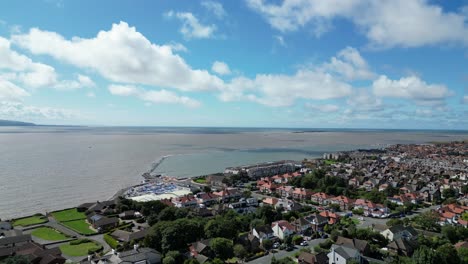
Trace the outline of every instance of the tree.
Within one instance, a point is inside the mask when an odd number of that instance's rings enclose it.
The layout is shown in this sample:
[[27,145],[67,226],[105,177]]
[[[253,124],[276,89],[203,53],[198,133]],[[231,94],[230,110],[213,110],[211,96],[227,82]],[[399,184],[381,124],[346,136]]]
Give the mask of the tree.
[[391,219],[386,222],[386,224],[388,227],[392,227],[398,225],[403,225],[403,221],[401,219],[397,219],[393,218],[395,219]]
[[254,219],[250,222],[250,228],[252,229],[257,227],[262,226],[264,225],[264,221],[261,219],[256,218]]
[[449,189],[444,189],[442,193],[442,196],[446,199],[453,198],[457,198],[458,196],[458,191],[456,191],[456,190],[452,188],[447,188]]
[[267,205],[265,205],[258,208],[257,207],[256,214],[257,218],[263,219],[264,223],[265,224],[269,224],[275,221],[280,220],[281,220],[282,217],[281,212],[279,212],[273,208],[274,207]]
[[414,253],[412,257],[414,264],[435,264],[437,260],[436,259],[436,252],[430,248],[426,246],[420,246]]
[[209,220],[204,229],[205,231],[206,236],[210,238],[218,237],[222,237],[232,239],[236,238],[239,231],[236,222],[231,218],[220,216],[218,216],[213,219]]
[[262,242],[262,247],[266,250],[268,250],[272,248],[273,244],[273,242],[271,240],[267,239],[263,239]]
[[244,259],[245,258],[247,254],[247,250],[245,249],[243,245],[239,244],[235,244],[233,250],[234,255],[240,259]]
[[458,264],[460,263],[460,259],[456,250],[454,246],[448,243],[437,248],[436,253],[438,259],[438,263],[451,264]]
[[183,262],[185,264],[201,264],[198,262],[199,261],[193,258],[189,259],[188,259]]
[[12,256],[5,259],[2,263],[5,264],[28,264],[30,263],[27,257],[20,255],[15,255],[17,256]]
[[243,197],[246,198],[250,198],[252,193],[250,190],[245,190],[242,194]]
[[204,185],[203,190],[205,193],[210,193],[212,191],[210,186],[205,186]]
[[170,251],[166,253],[165,257],[167,258],[167,257],[171,258],[175,260],[175,263],[179,263],[183,262],[184,257],[183,256],[179,251]]
[[448,239],[451,243],[455,243],[458,242],[459,238],[458,239],[457,231],[455,227],[450,225],[445,225],[447,226],[443,226],[441,231],[442,235]]
[[162,262],[164,264],[175,264],[177,263],[175,259],[174,258],[170,256],[166,256],[166,258],[165,256]]
[[183,209],[175,207],[165,207],[158,215],[158,220],[161,221],[171,221],[182,218],[186,217],[188,214],[188,213],[187,209]]
[[219,237],[221,238],[213,238],[210,242],[210,246],[216,256],[223,260],[225,260],[232,257],[233,255],[233,244],[232,240]]
[[439,231],[440,227],[438,223],[439,217],[437,213],[432,211],[428,211],[421,214],[413,218],[414,223],[419,226],[423,229],[433,231]]
[[292,239],[293,244],[297,245],[297,244],[301,243],[303,239],[302,236],[298,235],[294,235]]
[[462,264],[468,264],[468,248],[460,247],[458,250],[458,255]]

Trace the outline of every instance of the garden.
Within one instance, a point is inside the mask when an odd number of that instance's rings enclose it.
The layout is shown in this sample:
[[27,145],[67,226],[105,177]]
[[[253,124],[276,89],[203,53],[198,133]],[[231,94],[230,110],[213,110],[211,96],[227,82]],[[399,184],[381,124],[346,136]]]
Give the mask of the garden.
[[65,244],[60,246],[60,251],[61,249],[62,253],[68,256],[85,256],[99,251],[103,249],[103,246],[94,241],[93,241],[89,239],[78,239],[80,240],[76,240],[69,242],[71,243]]
[[48,222],[48,220],[46,216],[39,214],[37,214],[29,217],[21,218],[13,220],[13,226],[20,226],[24,227],[33,225],[40,224]]
[[57,241],[64,240],[69,238],[68,236],[52,228],[48,227],[40,227],[32,230],[31,235],[32,235],[41,239],[51,241]]

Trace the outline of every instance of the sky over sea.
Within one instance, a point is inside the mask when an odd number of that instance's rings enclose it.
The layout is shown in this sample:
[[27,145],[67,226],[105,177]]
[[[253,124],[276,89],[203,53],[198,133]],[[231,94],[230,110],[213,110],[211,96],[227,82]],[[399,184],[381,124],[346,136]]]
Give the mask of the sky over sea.
[[63,125],[160,126],[301,127],[327,128],[468,129],[468,2],[460,0],[443,1],[413,0],[327,0],[289,0],[279,1],[257,0],[229,1],[115,1],[17,0],[0,2],[0,118]]

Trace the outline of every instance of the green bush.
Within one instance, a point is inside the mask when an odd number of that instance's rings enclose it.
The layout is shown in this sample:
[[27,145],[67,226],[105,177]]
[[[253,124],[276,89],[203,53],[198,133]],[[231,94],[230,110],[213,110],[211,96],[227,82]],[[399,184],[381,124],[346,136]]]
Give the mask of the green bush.
[[101,244],[101,246],[94,248],[88,249],[88,255],[93,255],[93,254],[102,250],[103,250],[103,246]]
[[105,242],[112,248],[115,249],[119,246],[119,242],[111,236],[108,234],[104,234],[103,239],[104,237]]
[[84,243],[93,242],[89,239],[76,239],[78,240],[74,240],[69,243],[71,245],[78,245]]

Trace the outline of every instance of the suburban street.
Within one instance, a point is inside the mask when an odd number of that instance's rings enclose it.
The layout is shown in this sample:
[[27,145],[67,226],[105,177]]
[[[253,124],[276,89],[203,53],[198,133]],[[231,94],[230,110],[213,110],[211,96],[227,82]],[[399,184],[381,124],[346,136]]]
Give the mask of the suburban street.
[[251,261],[246,263],[258,264],[262,264],[271,263],[271,261],[274,255],[276,259],[280,259],[285,257],[295,255],[293,254],[297,252],[301,249],[306,248],[310,248],[313,250],[314,247],[320,243],[326,240],[327,239],[315,239],[307,242],[310,244],[306,247],[301,246],[297,245],[293,251],[280,250],[276,253],[271,253],[267,255]]

